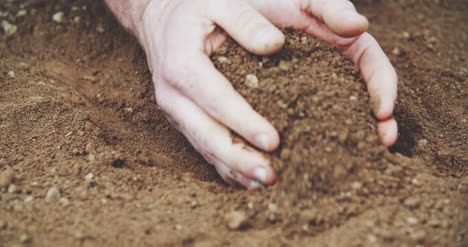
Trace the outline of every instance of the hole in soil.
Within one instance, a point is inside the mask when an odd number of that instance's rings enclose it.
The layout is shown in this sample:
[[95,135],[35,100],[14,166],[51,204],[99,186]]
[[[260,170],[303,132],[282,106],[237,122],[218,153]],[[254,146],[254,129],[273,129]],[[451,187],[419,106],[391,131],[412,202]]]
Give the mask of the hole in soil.
[[395,117],[398,123],[399,133],[398,139],[395,145],[390,148],[390,152],[395,153],[399,153],[408,157],[411,157],[415,154],[417,146],[417,140],[421,139],[422,133],[422,129],[418,122],[417,117],[412,113],[404,106],[397,106],[395,113]]
[[125,162],[125,160],[120,159],[116,159],[112,162],[111,166],[115,168],[122,168],[124,166]]

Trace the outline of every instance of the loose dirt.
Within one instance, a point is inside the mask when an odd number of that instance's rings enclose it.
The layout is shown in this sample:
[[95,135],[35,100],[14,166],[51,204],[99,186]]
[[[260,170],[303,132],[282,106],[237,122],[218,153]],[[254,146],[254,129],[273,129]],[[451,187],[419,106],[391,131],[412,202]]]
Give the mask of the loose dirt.
[[134,39],[122,29],[100,1],[79,0],[74,1],[6,1],[0,4],[0,56],[0,246],[205,246],[467,246],[468,213],[468,162],[467,85],[468,1],[355,1],[358,9],[370,19],[372,32],[388,54],[400,77],[399,96],[395,113],[400,129],[399,142],[389,150],[379,145],[368,95],[357,68],[336,49],[302,33],[286,29],[287,43],[282,51],[270,58],[251,55],[230,40],[212,56],[215,66],[228,77],[239,92],[281,132],[282,145],[270,156],[279,176],[276,185],[256,190],[246,190],[226,185],[211,167],[167,121],[155,103],[153,89],[144,54]]

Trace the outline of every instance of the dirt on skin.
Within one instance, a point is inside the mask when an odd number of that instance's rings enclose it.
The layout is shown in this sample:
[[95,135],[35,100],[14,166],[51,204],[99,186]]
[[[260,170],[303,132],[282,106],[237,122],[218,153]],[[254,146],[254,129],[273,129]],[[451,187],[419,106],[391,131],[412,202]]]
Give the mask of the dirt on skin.
[[[396,68],[400,77],[399,96],[395,113],[400,129],[399,142],[389,150],[379,145],[368,94],[357,68],[336,49],[302,33],[286,29],[287,43],[282,51],[270,58],[251,55],[230,40],[212,56],[215,66],[228,77],[239,92],[280,131],[282,142],[280,148],[270,156],[278,174],[278,184],[256,190],[245,190],[224,184],[215,171],[167,121],[155,103],[153,89],[144,54],[134,39],[124,31],[100,1],[78,0],[74,1],[5,1],[0,4],[0,41],[0,246],[349,246],[467,246],[468,174],[467,78],[468,2],[460,0],[446,1],[355,1],[358,9],[371,20],[371,34],[377,38]],[[246,82],[247,75],[256,75],[259,84]]]

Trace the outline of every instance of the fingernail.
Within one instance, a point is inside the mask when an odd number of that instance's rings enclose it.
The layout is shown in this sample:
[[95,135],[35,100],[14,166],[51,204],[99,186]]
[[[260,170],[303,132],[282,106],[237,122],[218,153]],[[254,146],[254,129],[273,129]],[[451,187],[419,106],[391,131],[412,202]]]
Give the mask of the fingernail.
[[264,183],[267,183],[267,172],[265,168],[261,167],[257,167],[256,169],[255,167],[253,174],[256,179]]
[[258,145],[262,148],[264,149],[268,149],[270,141],[270,139],[267,135],[263,134],[261,134],[256,137],[256,141],[257,145]]
[[353,10],[346,10],[341,12],[341,17],[343,18],[348,17],[353,18],[361,16],[360,14]]

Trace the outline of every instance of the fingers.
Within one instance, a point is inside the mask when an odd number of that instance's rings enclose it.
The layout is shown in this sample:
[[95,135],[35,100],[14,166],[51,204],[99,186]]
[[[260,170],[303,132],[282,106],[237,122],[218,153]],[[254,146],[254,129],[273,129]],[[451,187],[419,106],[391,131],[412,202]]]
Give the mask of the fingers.
[[214,165],[222,177],[228,181],[232,179],[247,187],[256,187],[265,184],[272,184],[275,180],[275,174],[268,161],[258,152],[239,143],[233,143],[229,130],[218,122],[213,119],[190,100],[177,92],[177,91],[164,83],[159,83],[157,90],[157,100],[159,105],[167,114],[170,119],[175,123],[178,128],[188,139],[192,144],[210,163]]
[[396,72],[387,57],[374,38],[370,34],[366,33],[358,38],[347,47],[344,49],[344,53],[354,61],[359,67],[363,77],[366,82],[371,99],[371,106],[376,117],[381,120],[386,120],[392,116],[393,111],[397,95],[397,90],[398,78]]
[[304,10],[311,13],[315,17],[322,21],[335,33],[343,37],[353,37],[367,31],[369,25],[366,17],[359,14],[352,3],[348,0],[302,0],[305,1]]
[[397,140],[398,134],[398,130],[397,123],[394,118],[379,122],[377,125],[377,129],[379,138],[384,146],[389,147],[393,145]]
[[267,151],[272,151],[276,149],[279,144],[279,135],[273,126],[264,118],[254,111],[241,95],[236,92],[230,83],[213,65],[207,56],[201,53],[197,55],[193,55],[190,66],[184,62],[181,64],[170,64],[161,72],[164,80],[193,101],[206,112],[215,119],[236,132],[250,142],[258,147]]
[[[390,119],[392,116],[397,96],[397,90],[398,78],[395,70],[382,49],[374,38],[369,33],[364,33],[354,38],[343,38],[331,32],[329,28],[312,18],[310,18],[308,27],[303,30],[308,33],[322,39],[330,44],[341,48],[346,56],[353,60],[353,62],[359,66],[362,75],[366,83],[371,99],[371,106],[375,115],[379,120],[384,121]],[[396,122],[391,121],[380,126],[379,131],[379,137],[388,139],[381,139],[382,143],[387,146],[391,145],[396,141],[397,135],[397,129]]]
[[284,35],[262,15],[245,1],[219,0],[213,3],[208,11],[208,15],[213,21],[219,25],[233,38],[245,48],[251,52],[260,55],[269,55],[281,49],[285,41]]

